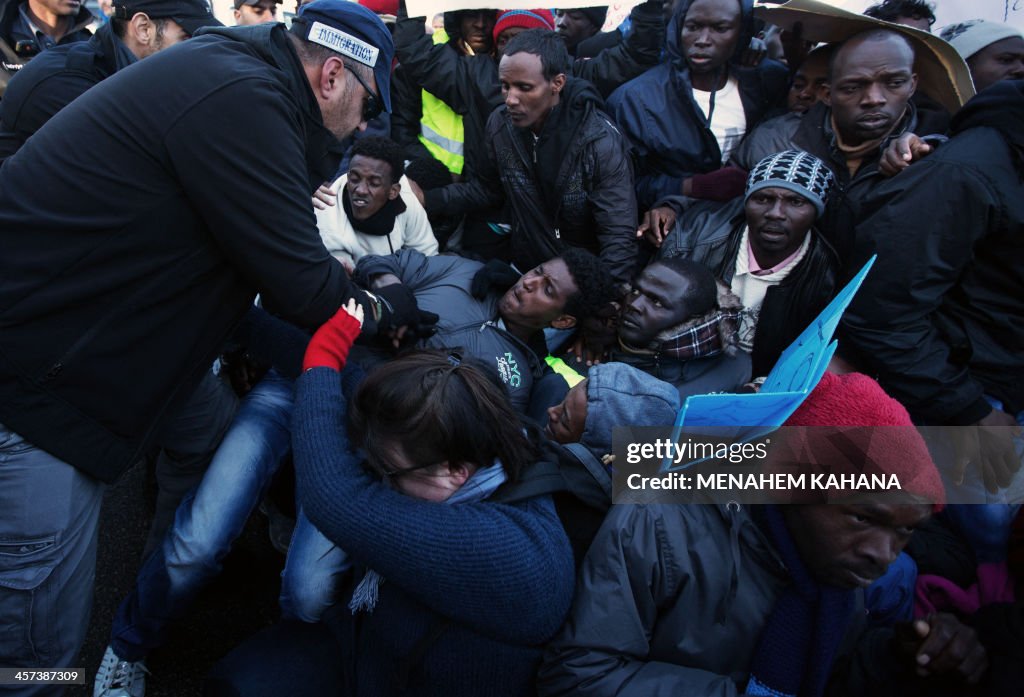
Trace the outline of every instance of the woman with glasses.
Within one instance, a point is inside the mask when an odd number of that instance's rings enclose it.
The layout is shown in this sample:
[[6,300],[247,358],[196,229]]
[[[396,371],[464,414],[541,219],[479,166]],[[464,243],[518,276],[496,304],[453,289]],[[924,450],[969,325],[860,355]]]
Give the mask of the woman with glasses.
[[293,431],[298,497],[309,520],[334,546],[325,561],[340,571],[334,580],[337,600],[316,624],[286,621],[244,643],[215,669],[209,685],[212,694],[347,694],[530,695],[542,644],[559,628],[572,599],[574,572],[571,549],[548,494],[509,504],[489,501],[496,489],[512,485],[537,457],[538,449],[494,377],[452,352],[415,352],[378,367],[359,384],[356,367],[340,371],[361,325],[361,311],[350,305],[317,331],[306,352],[303,375],[298,382]]

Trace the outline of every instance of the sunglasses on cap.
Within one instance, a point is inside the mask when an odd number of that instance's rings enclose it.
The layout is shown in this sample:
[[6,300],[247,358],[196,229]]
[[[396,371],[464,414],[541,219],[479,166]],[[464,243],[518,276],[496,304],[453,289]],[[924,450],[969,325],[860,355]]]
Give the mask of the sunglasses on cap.
[[363,105],[362,114],[363,121],[368,122],[374,119],[382,113],[383,109],[383,104],[381,99],[376,93],[356,71],[345,62],[344,66],[356,79],[366,92],[367,97]]

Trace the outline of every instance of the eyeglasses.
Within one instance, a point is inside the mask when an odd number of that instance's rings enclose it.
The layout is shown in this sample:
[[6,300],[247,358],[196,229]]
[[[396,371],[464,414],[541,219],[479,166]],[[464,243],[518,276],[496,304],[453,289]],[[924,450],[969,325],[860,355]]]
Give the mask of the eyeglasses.
[[362,116],[363,121],[369,122],[381,114],[383,110],[383,104],[381,99],[359,74],[351,67],[345,63],[344,68],[349,71],[366,91],[367,97],[363,105]]
[[[406,469],[392,470],[382,470],[381,473],[386,480],[393,481],[399,478],[412,473],[428,469],[434,467],[439,463],[429,463],[427,464],[420,464]],[[444,476],[441,474],[429,475],[430,476]]]

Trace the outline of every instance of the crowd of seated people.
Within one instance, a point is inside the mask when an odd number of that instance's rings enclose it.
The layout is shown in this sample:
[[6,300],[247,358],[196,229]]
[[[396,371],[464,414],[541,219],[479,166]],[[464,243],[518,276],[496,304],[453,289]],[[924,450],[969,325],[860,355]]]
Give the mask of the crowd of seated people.
[[[210,696],[767,695],[788,697],[1012,694],[1024,680],[1024,554],[1024,515],[1024,33],[1010,25],[976,19],[933,29],[935,8],[923,0],[887,0],[868,9],[844,40],[823,44],[793,28],[765,26],[750,0],[644,0],[617,26],[605,27],[608,7],[452,10],[433,27],[395,0],[313,0],[299,5],[290,27],[272,23],[276,3],[235,2],[236,29],[221,27],[199,0],[114,0],[114,17],[90,38],[82,14],[44,0],[0,1],[0,47],[5,57],[0,119],[0,222],[10,271],[0,285],[0,469],[0,667],[42,668],[76,655],[88,624],[101,487],[139,459],[156,468],[160,506],[131,590],[118,605],[93,697],[145,697],[148,653],[165,646],[260,505],[283,524],[279,620],[218,658],[204,689]],[[789,460],[836,475],[871,470],[904,484],[894,496],[744,503],[615,502],[617,427],[671,427],[690,396],[759,393],[783,354],[869,260],[874,264],[841,319],[829,368],[784,424],[805,434]],[[52,472],[72,471],[70,522],[47,536],[8,510],[39,495],[22,465],[45,456]],[[149,323],[196,327],[162,365],[123,362],[111,407],[94,408],[96,382],[124,355],[156,345]],[[236,122],[229,150],[189,136],[212,117],[207,99],[290,127],[288,133]],[[925,80],[923,53],[944,42],[947,81]],[[138,174],[121,210],[105,163]],[[885,436],[840,439],[823,427],[877,430]],[[53,694],[51,685],[19,686],[17,695]],[[93,337],[111,332],[122,343],[97,349]],[[185,71],[195,90],[171,85]],[[138,263],[135,279],[113,273]]]

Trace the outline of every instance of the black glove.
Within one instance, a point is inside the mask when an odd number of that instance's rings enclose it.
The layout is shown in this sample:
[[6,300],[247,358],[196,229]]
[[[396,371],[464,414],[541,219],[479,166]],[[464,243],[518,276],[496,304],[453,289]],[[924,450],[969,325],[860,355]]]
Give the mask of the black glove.
[[491,259],[474,276],[471,285],[471,292],[474,297],[482,300],[493,290],[501,293],[505,292],[515,284],[521,276],[514,268],[507,263],[497,259]]
[[419,310],[417,320],[414,326],[410,326],[406,334],[407,337],[411,335],[417,339],[425,339],[433,335],[436,331],[436,325],[439,320],[439,316],[435,313],[423,310]]
[[377,322],[378,333],[384,333],[404,326],[415,327],[419,318],[419,311],[414,294],[408,286],[399,283],[395,283],[373,290],[373,294],[380,300],[380,308],[381,312]]

